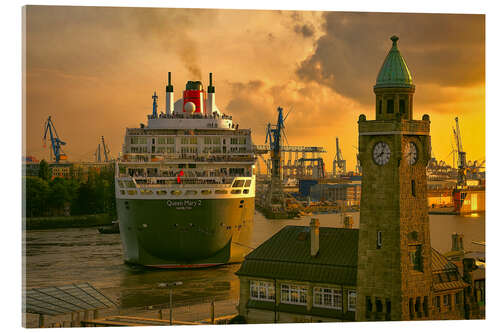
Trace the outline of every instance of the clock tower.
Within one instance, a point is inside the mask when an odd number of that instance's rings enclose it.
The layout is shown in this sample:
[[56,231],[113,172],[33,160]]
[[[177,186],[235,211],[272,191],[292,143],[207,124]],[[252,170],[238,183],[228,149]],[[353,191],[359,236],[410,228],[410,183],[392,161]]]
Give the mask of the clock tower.
[[375,120],[367,120],[365,115],[360,115],[358,123],[359,133],[359,158],[363,172],[358,252],[356,321],[381,320],[396,320],[429,319],[432,312],[432,294],[431,252],[427,198],[426,166],[430,157],[430,120],[428,115],[424,115],[422,120],[413,120],[413,96],[415,89],[410,72],[398,48],[398,37],[393,35],[391,48],[380,70],[374,87],[375,99]]

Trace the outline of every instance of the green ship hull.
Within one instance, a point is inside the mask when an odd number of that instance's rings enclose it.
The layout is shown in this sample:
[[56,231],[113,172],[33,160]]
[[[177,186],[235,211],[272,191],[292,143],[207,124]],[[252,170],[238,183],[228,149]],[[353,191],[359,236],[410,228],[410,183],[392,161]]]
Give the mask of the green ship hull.
[[156,199],[152,200],[134,199],[117,199],[117,207],[121,237],[124,250],[125,260],[128,263],[160,268],[181,268],[204,267],[243,261],[245,255],[251,250],[250,243],[253,228],[254,210],[255,203],[254,198],[245,198],[211,199]]

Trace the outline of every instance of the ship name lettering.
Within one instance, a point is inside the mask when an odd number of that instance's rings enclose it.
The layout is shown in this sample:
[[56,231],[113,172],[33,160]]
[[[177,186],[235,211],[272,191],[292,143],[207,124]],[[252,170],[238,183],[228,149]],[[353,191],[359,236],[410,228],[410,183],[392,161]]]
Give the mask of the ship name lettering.
[[167,200],[167,205],[170,207],[197,207],[201,206],[201,200]]

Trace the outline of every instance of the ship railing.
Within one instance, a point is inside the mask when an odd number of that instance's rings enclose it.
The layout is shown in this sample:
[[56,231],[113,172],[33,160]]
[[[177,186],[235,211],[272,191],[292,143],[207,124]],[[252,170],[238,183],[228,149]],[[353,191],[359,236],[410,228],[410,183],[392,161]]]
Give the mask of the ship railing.
[[138,187],[144,186],[148,187],[153,186],[157,186],[159,187],[167,185],[191,185],[218,186],[229,187],[232,183],[234,178],[214,179],[207,179],[193,178],[183,177],[170,179],[160,178],[143,178],[133,177],[134,180]]
[[233,153],[212,153],[204,154],[206,153],[196,154],[170,153],[162,154],[164,153],[152,154],[140,154],[130,153],[124,154],[120,159],[121,162],[155,162],[177,160],[186,160],[189,162],[254,162],[256,159],[252,152],[239,153],[235,152]]

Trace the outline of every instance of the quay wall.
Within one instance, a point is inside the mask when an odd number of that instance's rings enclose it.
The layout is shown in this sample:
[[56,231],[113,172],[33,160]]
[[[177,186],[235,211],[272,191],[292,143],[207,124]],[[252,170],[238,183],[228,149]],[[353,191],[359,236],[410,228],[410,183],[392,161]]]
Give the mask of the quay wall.
[[100,226],[106,225],[110,225],[112,221],[111,217],[107,214],[94,214],[92,215],[68,216],[46,217],[23,218],[23,229],[28,230],[38,230],[60,228],[78,228]]

